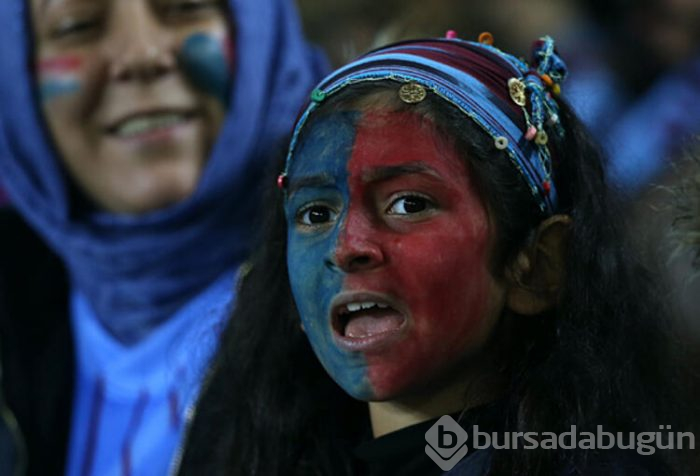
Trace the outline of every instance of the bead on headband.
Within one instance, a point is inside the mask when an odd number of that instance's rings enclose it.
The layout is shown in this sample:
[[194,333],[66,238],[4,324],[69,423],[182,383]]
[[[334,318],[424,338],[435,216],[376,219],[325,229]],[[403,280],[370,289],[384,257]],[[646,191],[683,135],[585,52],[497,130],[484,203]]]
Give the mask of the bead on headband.
[[560,86],[567,75],[566,65],[556,52],[553,40],[547,35],[533,44],[532,65],[493,46],[493,36],[489,33],[481,33],[478,43],[459,39],[451,29],[446,38],[405,41],[374,50],[330,74],[312,92],[310,102],[298,120],[293,134],[284,171],[278,180],[278,187],[286,188],[286,177],[298,138],[310,114],[329,97],[350,85],[370,81],[387,80],[401,83],[398,93],[401,100],[408,104],[416,104],[424,100],[429,91],[456,107],[492,137],[495,149],[505,152],[525,180],[539,208],[549,216],[557,211],[557,194],[552,175],[552,159],[549,149],[549,131],[563,138],[564,131],[559,121],[559,109],[555,98],[560,92]]

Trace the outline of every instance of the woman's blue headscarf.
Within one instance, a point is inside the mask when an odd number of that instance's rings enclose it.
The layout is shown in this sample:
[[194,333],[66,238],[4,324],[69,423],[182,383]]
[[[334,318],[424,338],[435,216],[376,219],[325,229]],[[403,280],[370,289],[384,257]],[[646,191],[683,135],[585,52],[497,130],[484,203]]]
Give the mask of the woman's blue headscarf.
[[168,317],[186,301],[225,271],[237,267],[248,251],[252,210],[257,206],[259,178],[268,158],[282,146],[303,101],[325,67],[324,61],[304,40],[293,2],[286,0],[228,0],[236,27],[236,69],[228,114],[197,189],[185,202],[142,216],[126,216],[103,213],[79,214],[73,207],[60,161],[51,145],[35,95],[35,79],[31,69],[32,39],[28,0],[1,0],[0,9],[0,177],[14,205],[65,262],[74,286],[86,295],[96,314],[106,327],[122,341],[134,341]]

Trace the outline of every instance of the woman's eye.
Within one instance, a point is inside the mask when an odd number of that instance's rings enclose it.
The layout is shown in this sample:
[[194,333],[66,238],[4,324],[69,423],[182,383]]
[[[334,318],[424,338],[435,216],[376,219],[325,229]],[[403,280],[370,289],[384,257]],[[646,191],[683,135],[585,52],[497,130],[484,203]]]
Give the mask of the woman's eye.
[[313,205],[301,209],[297,216],[297,222],[302,225],[307,226],[317,226],[327,224],[333,222],[337,217],[337,213],[329,207],[322,205]]
[[176,0],[165,3],[163,7],[164,14],[168,17],[174,18],[197,14],[212,10],[218,10],[221,6],[220,0]]
[[51,37],[55,39],[72,38],[80,37],[92,34],[97,31],[101,23],[100,19],[96,17],[75,18],[67,17],[58,23],[51,31]]
[[435,208],[435,206],[433,202],[427,198],[419,195],[406,195],[408,196],[403,196],[393,201],[386,212],[393,215],[406,215],[417,214]]

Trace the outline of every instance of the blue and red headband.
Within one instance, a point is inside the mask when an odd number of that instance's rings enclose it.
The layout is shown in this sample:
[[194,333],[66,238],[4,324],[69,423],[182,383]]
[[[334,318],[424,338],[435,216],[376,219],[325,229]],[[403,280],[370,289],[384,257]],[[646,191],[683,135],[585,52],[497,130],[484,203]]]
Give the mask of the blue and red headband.
[[559,122],[558,106],[553,97],[559,94],[560,85],[567,75],[567,67],[554,50],[554,41],[549,37],[542,38],[534,44],[532,66],[521,60],[494,47],[491,34],[481,34],[478,43],[456,39],[453,32],[448,32],[447,38],[405,41],[375,50],[337,70],[324,79],[311,94],[311,101],[297,121],[289,149],[285,170],[278,180],[279,186],[284,186],[291,159],[299,136],[310,114],[328,98],[352,84],[374,81],[387,80],[403,83],[399,89],[399,97],[406,103],[417,103],[425,99],[427,89],[454,106],[474,121],[493,138],[495,148],[505,151],[528,185],[540,209],[549,216],[557,211],[557,194],[552,177],[552,158],[548,147],[549,132],[563,137],[564,132]]

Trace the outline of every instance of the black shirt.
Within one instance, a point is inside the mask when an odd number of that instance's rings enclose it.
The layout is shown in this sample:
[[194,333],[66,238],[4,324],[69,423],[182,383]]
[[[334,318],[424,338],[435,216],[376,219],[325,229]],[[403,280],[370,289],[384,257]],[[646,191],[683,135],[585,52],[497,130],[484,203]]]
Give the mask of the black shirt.
[[[426,453],[426,433],[440,418],[435,419],[413,425],[374,439],[369,439],[360,444],[354,451],[355,456],[364,464],[366,476],[434,476],[446,474]],[[464,412],[451,415],[467,433],[471,437],[474,425],[478,425],[478,431],[491,433],[501,431],[503,424],[504,409],[500,402],[477,407]],[[468,454],[447,474],[468,476],[486,474],[489,466],[491,449],[469,449],[469,440],[467,440]]]

